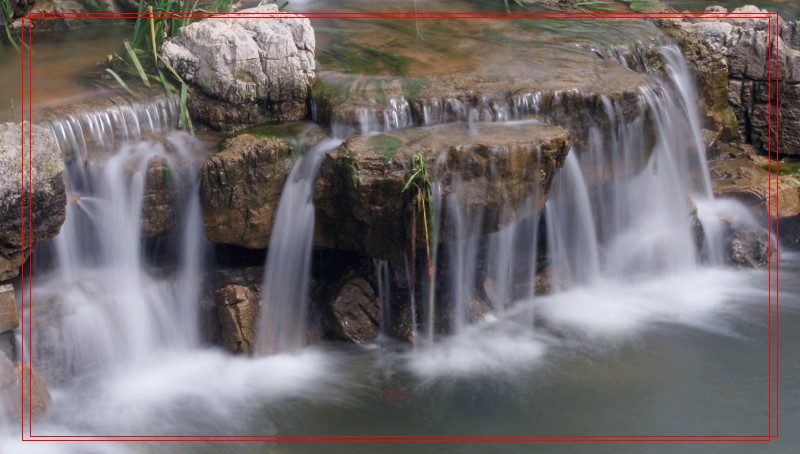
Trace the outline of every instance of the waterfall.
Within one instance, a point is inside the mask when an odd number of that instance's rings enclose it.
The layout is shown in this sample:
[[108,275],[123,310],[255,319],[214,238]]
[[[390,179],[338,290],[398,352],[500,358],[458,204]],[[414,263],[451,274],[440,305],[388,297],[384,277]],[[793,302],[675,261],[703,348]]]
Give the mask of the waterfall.
[[[588,149],[573,151],[559,175],[547,207],[548,233],[551,263],[556,281],[585,283],[587,278],[602,277],[627,280],[689,270],[699,265],[699,251],[693,237],[691,211],[692,200],[699,206],[699,217],[704,226],[708,255],[713,263],[721,264],[720,211],[737,212],[737,218],[752,223],[743,212],[732,207],[736,203],[714,200],[694,101],[697,97],[689,70],[679,51],[673,47],[663,47],[659,50],[665,61],[666,77],[659,80],[660,93],[646,87],[641,89],[641,102],[647,106],[653,126],[654,142],[649,157],[641,170],[632,173],[644,148],[641,120],[630,124],[614,123],[606,135],[596,128],[591,131]],[[590,198],[585,181],[606,161],[609,178],[594,187]],[[612,105],[605,102],[606,113],[611,118],[618,117]]]
[[[87,374],[129,365],[148,358],[156,351],[183,350],[199,346],[199,299],[206,249],[200,209],[198,171],[207,146],[199,140],[179,131],[145,140],[141,134],[143,118],[150,132],[166,129],[175,117],[167,102],[156,102],[149,105],[121,109],[119,114],[93,112],[50,123],[63,153],[69,144],[65,174],[68,190],[67,216],[60,233],[48,243],[38,246],[34,259],[35,291],[33,311],[37,326],[33,333],[34,360],[51,384],[68,376]],[[152,197],[162,197],[174,217],[174,226],[166,238],[174,247],[175,264],[152,264],[144,261],[143,210]],[[160,185],[161,195],[154,194],[151,179]]]
[[381,327],[380,325],[381,334],[385,336],[388,335],[388,328],[391,324],[392,317],[391,306],[391,278],[390,274],[389,261],[383,260],[379,260],[373,259],[375,273],[378,299],[380,304],[381,314]]
[[258,326],[257,353],[264,354],[295,351],[305,345],[306,333],[306,312],[308,301],[313,233],[315,216],[313,198],[317,173],[326,153],[336,148],[342,141],[334,139],[326,139],[311,148],[296,161],[285,183],[273,224],[266,264]]

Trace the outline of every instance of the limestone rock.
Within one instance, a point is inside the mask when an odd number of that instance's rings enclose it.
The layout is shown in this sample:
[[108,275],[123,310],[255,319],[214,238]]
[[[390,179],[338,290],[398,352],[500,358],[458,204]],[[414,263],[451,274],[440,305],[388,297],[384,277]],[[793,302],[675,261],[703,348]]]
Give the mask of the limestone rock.
[[221,288],[215,292],[215,297],[221,329],[222,340],[223,346],[233,353],[249,354],[253,352],[255,339],[254,329],[257,317],[259,300],[257,294],[247,287],[241,285],[231,284]]
[[[20,124],[6,123],[0,125],[0,281],[5,281],[17,275],[19,266],[25,261],[30,253],[29,246],[54,236],[58,233],[65,219],[66,194],[62,174],[64,165],[60,154],[50,132],[43,127],[27,125],[25,131],[32,134],[31,162],[25,161],[26,180],[26,194],[29,188],[32,192],[32,197],[29,202],[26,195],[26,214],[29,206],[32,213],[32,225],[25,227],[31,227],[32,235],[29,239],[26,235],[24,248],[21,234],[23,217],[22,204],[21,160],[22,152],[21,145],[22,129]],[[32,166],[30,180],[27,179],[28,165]]]
[[162,53],[185,81],[194,87],[196,96],[192,108],[193,115],[215,129],[230,130],[269,120],[299,120],[307,115],[306,103],[315,75],[315,36],[308,19],[285,13],[278,13],[277,5],[265,5],[242,11],[250,13],[275,14],[270,18],[245,17],[205,19],[183,27],[176,36],[163,45]]
[[377,336],[381,322],[381,313],[379,301],[373,289],[367,281],[359,277],[350,277],[341,282],[331,294],[330,299],[324,307],[325,315],[323,319],[323,325],[327,336],[334,339],[345,340],[359,344],[371,341]]
[[[777,26],[779,32],[769,31],[769,19],[710,16],[658,22],[668,33],[678,37],[688,58],[696,70],[707,105],[715,114],[718,127],[731,127],[744,142],[752,144],[764,154],[775,145],[769,143],[770,136],[774,141],[775,119],[769,114],[771,104],[773,112],[779,101],[780,115],[780,153],[787,155],[800,155],[800,37],[796,21],[779,20]],[[727,66],[727,97],[736,119],[730,117],[723,109],[720,80],[722,73],[715,66],[722,60]],[[752,6],[745,6],[732,11],[744,13],[764,13],[768,11]],[[779,80],[776,85],[776,59]],[[778,94],[773,93],[777,86]]]

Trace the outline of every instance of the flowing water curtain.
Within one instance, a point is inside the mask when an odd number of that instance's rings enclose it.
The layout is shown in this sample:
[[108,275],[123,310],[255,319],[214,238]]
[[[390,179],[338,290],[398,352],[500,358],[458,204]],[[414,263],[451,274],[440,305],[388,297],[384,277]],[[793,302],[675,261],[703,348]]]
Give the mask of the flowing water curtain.
[[313,196],[317,174],[326,153],[342,144],[339,139],[326,139],[308,150],[295,163],[285,183],[274,219],[262,288],[263,292],[259,314],[256,352],[261,355],[289,352],[295,352],[306,345],[307,333],[306,315],[308,304],[315,214]]
[[[110,155],[97,150],[86,153],[85,183],[79,190],[71,189],[67,210],[67,218],[61,232],[51,243],[56,260],[56,270],[35,270],[41,277],[34,289],[43,309],[57,308],[63,319],[56,324],[37,312],[37,322],[42,324],[35,332],[34,348],[43,364],[52,366],[51,373],[60,381],[67,375],[125,366],[148,358],[155,351],[193,348],[199,345],[199,297],[206,245],[203,235],[197,181],[199,165],[198,150],[204,147],[195,139],[173,132],[165,137],[164,142],[138,141],[122,145]],[[154,159],[165,161],[164,173],[178,197],[174,200],[176,269],[153,269],[143,259],[142,214],[146,176]],[[68,166],[67,181],[74,181],[73,168]]]

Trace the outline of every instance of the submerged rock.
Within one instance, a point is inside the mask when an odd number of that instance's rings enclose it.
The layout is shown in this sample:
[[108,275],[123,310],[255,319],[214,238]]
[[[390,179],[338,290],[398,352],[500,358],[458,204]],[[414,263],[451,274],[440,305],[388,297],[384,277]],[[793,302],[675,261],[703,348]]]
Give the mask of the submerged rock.
[[359,344],[371,341],[377,337],[381,323],[381,311],[380,304],[374,290],[366,280],[360,277],[349,277],[337,284],[331,293],[327,302],[323,302],[323,325],[326,336],[333,339],[344,340]]
[[233,353],[251,354],[255,346],[255,325],[257,317],[259,301],[258,295],[246,286],[233,284],[229,284],[216,291],[214,296],[218,314],[221,330],[222,343],[224,347]]
[[[26,229],[30,227],[31,237],[25,236],[23,248],[22,225],[23,216],[22,205],[22,150],[21,146],[22,128],[20,124],[6,123],[0,125],[0,282],[11,279],[19,273],[19,267],[27,258],[30,253],[29,246],[55,236],[59,231],[65,219],[66,194],[62,174],[64,167],[61,155],[50,133],[47,129],[34,125],[26,125],[26,132],[32,135],[32,150],[26,149],[26,154],[30,151],[31,161],[25,161],[25,194],[30,188],[32,192],[30,201],[26,196],[25,214],[29,208],[32,213],[32,225],[26,224]],[[30,165],[31,175],[27,174]]]
[[298,120],[306,116],[308,95],[315,76],[315,43],[314,32],[307,18],[278,12],[277,5],[266,5],[242,11],[248,13],[275,14],[275,18],[253,17],[209,18],[182,27],[178,34],[163,45],[162,52],[181,77],[195,89],[194,101],[191,106],[192,115],[215,129],[234,130],[253,124],[269,120]]

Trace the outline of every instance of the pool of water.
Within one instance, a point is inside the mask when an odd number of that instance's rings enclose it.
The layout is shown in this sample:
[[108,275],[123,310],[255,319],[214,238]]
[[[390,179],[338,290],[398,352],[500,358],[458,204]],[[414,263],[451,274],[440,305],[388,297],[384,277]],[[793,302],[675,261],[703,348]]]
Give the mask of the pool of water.
[[[25,69],[26,78],[26,98],[28,89],[32,86],[31,104],[34,110],[75,103],[120,91],[116,84],[105,71],[105,63],[108,56],[118,52],[123,40],[129,37],[133,26],[117,25],[113,27],[92,28],[60,33],[44,33],[34,34],[32,42],[33,56],[29,63],[26,53]],[[3,82],[0,86],[0,121],[20,121],[22,110],[22,56],[7,44],[3,44],[3,52],[0,56],[0,78]]]
[[[597,286],[588,298],[578,290],[530,302],[523,302],[507,317],[479,325],[429,350],[381,342],[363,348],[337,344],[309,348],[298,354],[256,359],[236,358],[211,350],[153,356],[146,368],[140,363],[96,383],[84,382],[67,389],[53,389],[54,406],[47,419],[36,424],[36,434],[321,435],[755,435],[767,433],[767,272],[759,271],[709,270],[623,288]],[[780,438],[768,445],[728,444],[681,445],[681,452],[791,452],[800,440],[792,429],[800,423],[800,367],[792,358],[800,337],[800,285],[794,277],[800,270],[800,256],[786,254],[781,264],[780,313]],[[152,452],[154,445],[127,444],[79,446],[18,444],[10,433],[0,440],[1,452]],[[375,445],[286,445],[238,444],[235,452],[374,452]],[[674,452],[674,445],[592,445],[592,452]],[[192,443],[157,447],[159,452],[218,453],[221,445]],[[482,452],[483,446],[445,444],[415,446],[425,452]],[[547,451],[574,452],[575,445],[551,444]],[[513,445],[491,445],[492,451],[515,452],[523,448]],[[401,453],[408,446],[394,445],[378,448]]]

